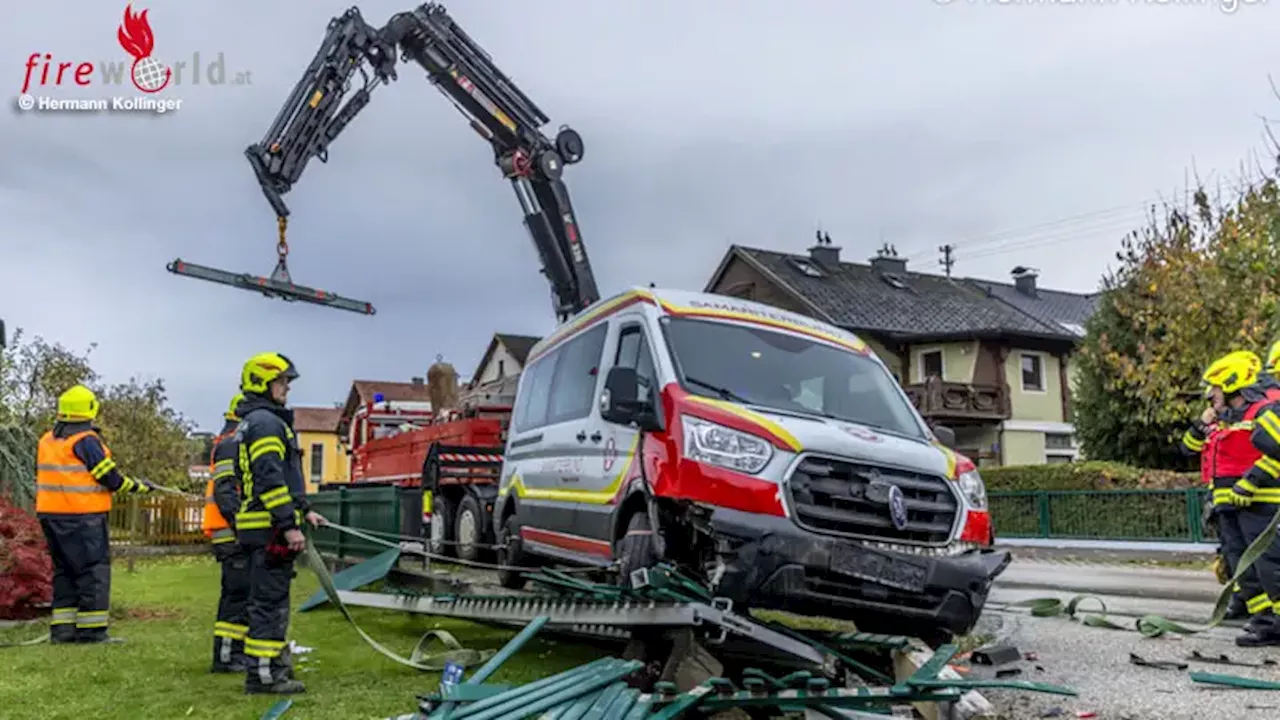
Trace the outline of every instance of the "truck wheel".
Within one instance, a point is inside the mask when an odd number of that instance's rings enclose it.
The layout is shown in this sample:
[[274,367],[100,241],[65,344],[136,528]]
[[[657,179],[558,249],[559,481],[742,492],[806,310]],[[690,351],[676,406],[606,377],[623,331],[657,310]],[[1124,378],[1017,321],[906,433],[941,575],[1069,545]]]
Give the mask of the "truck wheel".
[[455,529],[454,536],[456,543],[456,556],[464,560],[473,561],[478,559],[480,551],[479,544],[481,540],[480,535],[483,527],[481,513],[479,504],[473,495],[467,494],[462,499],[456,511]]
[[428,549],[431,553],[450,557],[454,555],[454,520],[455,510],[452,502],[442,494],[433,499],[432,516],[430,526],[430,540]]
[[633,513],[628,521],[626,534],[615,544],[614,556],[618,563],[619,584],[630,587],[632,571],[653,566],[658,560],[655,550],[648,515],[642,510]]
[[515,569],[523,565],[525,558],[522,548],[522,542],[520,534],[520,525],[514,512],[504,522],[498,533],[497,563],[504,568],[497,571],[498,580],[502,587],[514,590],[522,589],[527,584],[523,573]]

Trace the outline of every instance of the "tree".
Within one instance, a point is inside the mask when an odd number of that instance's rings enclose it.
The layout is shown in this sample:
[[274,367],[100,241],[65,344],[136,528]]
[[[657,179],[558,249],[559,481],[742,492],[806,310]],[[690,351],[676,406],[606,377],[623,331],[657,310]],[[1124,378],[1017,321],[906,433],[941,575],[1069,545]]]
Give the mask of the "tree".
[[169,406],[162,379],[144,382],[132,378],[126,383],[104,385],[90,363],[89,356],[96,344],[81,354],[37,336],[25,342],[22,329],[17,329],[7,347],[0,351],[0,426],[12,424],[39,435],[52,428],[58,396],[74,384],[84,384],[95,390],[103,406],[97,423],[124,472],[166,485],[186,487],[189,483],[187,469],[196,450],[188,437],[192,426]]
[[1195,193],[1192,214],[1175,210],[1125,239],[1117,258],[1121,267],[1106,277],[1096,313],[1089,321],[1079,360],[1079,379],[1075,406],[1077,434],[1088,457],[1150,467],[1186,467],[1177,442],[1189,422],[1205,407],[1201,374],[1210,361],[1234,349],[1250,349],[1263,355],[1280,328],[1276,321],[1280,302],[1280,250],[1275,237],[1280,224],[1280,191],[1270,178],[1222,209],[1214,208],[1203,188]]
[[14,333],[8,345],[0,350],[0,425],[14,423],[42,432],[51,425],[56,408],[57,397],[68,388],[76,384],[93,385],[98,379],[90,364],[89,356],[97,344],[91,346],[81,355],[57,343],[51,344],[39,336],[23,343],[23,331],[20,327]]

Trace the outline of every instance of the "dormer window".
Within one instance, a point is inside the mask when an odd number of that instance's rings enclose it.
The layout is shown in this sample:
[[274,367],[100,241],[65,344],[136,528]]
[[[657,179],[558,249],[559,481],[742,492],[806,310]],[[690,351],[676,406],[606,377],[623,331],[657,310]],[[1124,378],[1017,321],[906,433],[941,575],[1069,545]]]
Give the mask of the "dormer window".
[[787,258],[793,266],[803,274],[809,277],[816,278],[820,278],[825,277],[825,273],[806,259],[791,257]]

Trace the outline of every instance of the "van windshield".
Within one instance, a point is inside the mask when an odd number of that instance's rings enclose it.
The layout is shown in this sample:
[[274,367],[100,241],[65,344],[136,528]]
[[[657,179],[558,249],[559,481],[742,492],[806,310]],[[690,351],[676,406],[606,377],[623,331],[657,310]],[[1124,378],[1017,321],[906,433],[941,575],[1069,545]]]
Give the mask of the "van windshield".
[[875,427],[912,438],[925,438],[922,426],[892,376],[873,359],[794,335],[738,324],[670,317],[666,323],[667,335],[685,390],[700,395],[789,412],[819,415]]

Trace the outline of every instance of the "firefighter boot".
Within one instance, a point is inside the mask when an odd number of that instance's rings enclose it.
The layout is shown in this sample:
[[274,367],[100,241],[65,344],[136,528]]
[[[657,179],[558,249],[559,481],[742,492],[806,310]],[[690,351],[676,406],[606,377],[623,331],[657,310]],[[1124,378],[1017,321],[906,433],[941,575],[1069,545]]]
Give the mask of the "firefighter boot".
[[210,671],[215,674],[236,673],[242,673],[246,672],[248,665],[247,659],[243,651],[243,641],[224,638],[215,638],[213,660]]
[[1235,642],[1238,647],[1257,647],[1280,646],[1280,619],[1269,610],[1255,616],[1246,627],[1246,632],[1236,638]]
[[1223,620],[1235,620],[1252,619],[1245,603],[1238,595],[1233,595]]

